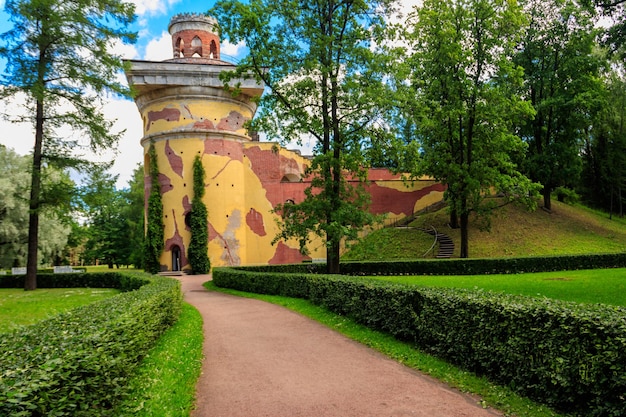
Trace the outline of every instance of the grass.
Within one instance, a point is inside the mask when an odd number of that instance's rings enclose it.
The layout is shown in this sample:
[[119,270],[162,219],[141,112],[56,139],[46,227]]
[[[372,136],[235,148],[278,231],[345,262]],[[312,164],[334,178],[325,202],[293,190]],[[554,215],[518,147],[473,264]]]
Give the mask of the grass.
[[433,250],[429,251],[434,242],[434,237],[422,232],[417,232],[413,229],[403,229],[385,228],[376,231],[370,234],[362,241],[352,246],[349,251],[343,256],[343,260],[359,261],[364,260],[376,261],[432,257],[437,254]]
[[244,297],[253,298],[283,306],[321,323],[341,333],[347,337],[363,344],[411,368],[434,377],[450,386],[477,396],[476,401],[484,407],[490,407],[502,411],[506,416],[529,417],[564,417],[567,415],[557,413],[545,406],[519,396],[507,388],[493,384],[486,379],[465,371],[435,357],[421,352],[409,343],[401,342],[384,333],[372,330],[356,323],[346,317],[335,314],[306,300],[285,297],[256,294],[218,288],[211,281],[204,284],[207,289]]
[[67,288],[59,289],[39,289],[35,291],[25,291],[21,289],[0,289],[0,333],[11,331],[21,326],[32,324],[51,316],[106,298],[116,295],[120,291],[113,289]]
[[374,277],[373,278],[400,283],[430,287],[478,288],[482,289],[536,297],[544,297],[582,303],[601,303],[626,307],[626,267],[617,269],[604,269],[506,275],[448,276],[408,276]]
[[181,315],[177,323],[165,332],[156,345],[145,358],[135,373],[129,384],[127,399],[117,407],[114,414],[119,416],[132,415],[138,417],[146,416],[175,417],[189,416],[194,403],[195,386],[201,370],[203,337],[202,328],[202,318],[197,310],[189,304],[184,303]]
[[[495,211],[491,217],[490,228],[485,228],[486,224],[474,216],[470,217],[469,240],[469,253],[471,258],[479,258],[593,253],[612,253],[626,251],[626,220],[614,217],[610,220],[608,215],[582,206],[572,206],[553,200],[553,211],[549,213],[541,209],[529,212],[515,205],[509,205]],[[395,229],[398,234],[394,234],[393,229],[382,229],[367,236],[361,244],[359,251],[366,253],[376,252],[391,256],[384,259],[394,259],[394,247],[398,240],[407,240],[400,229]],[[458,257],[460,244],[460,230],[448,228],[449,216],[444,209],[419,216],[409,225],[426,228],[433,226],[439,231],[449,235],[455,243],[455,256]],[[432,240],[427,239],[413,247],[414,258],[418,258],[432,245]],[[351,250],[342,257],[346,259],[351,258]],[[415,232],[430,237],[422,232]],[[378,249],[369,249],[374,246]]]

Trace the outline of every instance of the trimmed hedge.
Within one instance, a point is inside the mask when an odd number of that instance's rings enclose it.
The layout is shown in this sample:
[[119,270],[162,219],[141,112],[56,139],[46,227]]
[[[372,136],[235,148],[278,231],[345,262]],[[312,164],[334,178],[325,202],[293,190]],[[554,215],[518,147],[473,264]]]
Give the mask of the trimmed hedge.
[[[361,275],[365,276],[386,275],[466,275],[507,274],[572,270],[597,269],[617,268],[626,267],[626,252],[622,253],[550,256],[540,257],[506,258],[458,259],[431,259],[396,261],[341,262],[341,273],[345,275]],[[325,273],[326,264],[320,263],[304,263],[303,264],[271,265],[246,267],[247,270],[262,272],[304,273]]]
[[[10,333],[2,334],[0,338],[0,416],[110,416],[112,405],[122,398],[128,376],[162,333],[177,320],[182,304],[180,283],[173,279],[134,273],[107,273],[103,274],[84,274],[82,282],[96,282],[106,286],[128,290],[137,289],[58,315],[30,326],[26,326]],[[39,287],[59,277],[57,284],[67,279],[73,287],[80,274],[69,274],[72,278],[56,274],[47,282],[48,277],[38,276]]]
[[215,268],[212,279],[216,285],[245,291],[304,298],[372,328],[387,332],[403,340],[414,342],[419,348],[432,353],[466,369],[487,376],[494,381],[508,386],[522,394],[560,410],[588,416],[626,416],[626,308],[601,305],[587,305],[489,292],[442,288],[423,288],[348,276],[259,272],[228,268]]
[[[124,292],[137,289],[150,282],[149,275],[139,272],[124,271],[126,272],[73,273],[37,273],[37,288],[115,288]],[[25,275],[0,275],[0,288],[24,288]]]

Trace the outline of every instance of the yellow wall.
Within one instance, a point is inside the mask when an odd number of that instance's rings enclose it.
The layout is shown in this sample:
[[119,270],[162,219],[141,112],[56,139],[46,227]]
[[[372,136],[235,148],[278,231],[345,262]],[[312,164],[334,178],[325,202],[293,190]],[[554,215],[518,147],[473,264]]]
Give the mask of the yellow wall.
[[[294,241],[272,245],[272,241],[279,231],[276,214],[271,211],[275,206],[289,200],[300,202],[309,183],[300,180],[309,161],[295,152],[286,150],[273,143],[251,142],[242,124],[254,114],[252,108],[243,103],[218,97],[209,97],[205,100],[170,94],[165,98],[156,99],[141,108],[144,125],[143,153],[147,154],[151,143],[155,146],[159,166],[165,229],[165,249],[160,259],[163,270],[172,270],[172,246],[177,245],[182,249],[181,270],[190,269],[185,256],[191,235],[185,223],[185,216],[190,210],[193,197],[193,162],[196,155],[201,156],[205,171],[205,202],[208,211],[209,235],[208,253],[212,266],[262,264],[282,262],[299,262],[304,258],[297,252],[298,244]],[[387,212],[390,218],[400,218],[442,199],[443,190],[432,181],[419,181],[408,188],[399,178],[386,171],[377,171],[378,179],[372,178],[371,186],[375,212]],[[325,245],[321,239],[316,239],[309,247],[310,253],[308,259],[325,259]]]

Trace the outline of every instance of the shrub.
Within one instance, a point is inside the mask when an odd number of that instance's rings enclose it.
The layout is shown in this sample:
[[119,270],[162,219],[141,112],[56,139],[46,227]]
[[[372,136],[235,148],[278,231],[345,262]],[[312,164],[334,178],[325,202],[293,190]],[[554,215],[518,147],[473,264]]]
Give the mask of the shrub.
[[272,273],[270,268],[256,268],[266,272],[255,272],[239,268],[215,268],[212,279],[216,285],[245,291],[305,298],[336,313],[348,316],[360,323],[389,333],[400,339],[414,342],[421,348],[476,373],[486,375],[494,381],[508,386],[522,394],[561,410],[589,416],[622,416],[626,411],[626,308],[601,305],[587,305],[489,292],[442,288],[421,288],[362,278],[334,275]]
[[208,215],[206,206],[202,200],[205,190],[205,172],[200,157],[197,155],[194,160],[193,169],[193,185],[194,197],[192,203],[190,217],[191,238],[188,251],[189,262],[192,268],[193,274],[205,274],[209,272],[210,268],[210,261],[208,257]]
[[[121,398],[129,374],[162,333],[175,322],[181,309],[182,299],[179,282],[171,279],[146,275],[117,273],[111,274],[85,274],[89,280],[91,275],[106,276],[113,281],[113,275],[118,277],[118,288],[130,289],[139,288],[59,315],[3,335],[0,339],[0,415],[15,416],[105,416],[110,414],[111,406]],[[77,279],[79,274],[67,274]]]

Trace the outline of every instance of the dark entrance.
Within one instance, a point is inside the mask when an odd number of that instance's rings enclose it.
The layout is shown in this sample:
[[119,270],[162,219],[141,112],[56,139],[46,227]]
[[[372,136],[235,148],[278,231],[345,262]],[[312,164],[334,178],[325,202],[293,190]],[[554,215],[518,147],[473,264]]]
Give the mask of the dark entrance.
[[181,266],[180,263],[181,254],[180,247],[176,245],[171,248],[172,258],[172,271],[180,271]]

